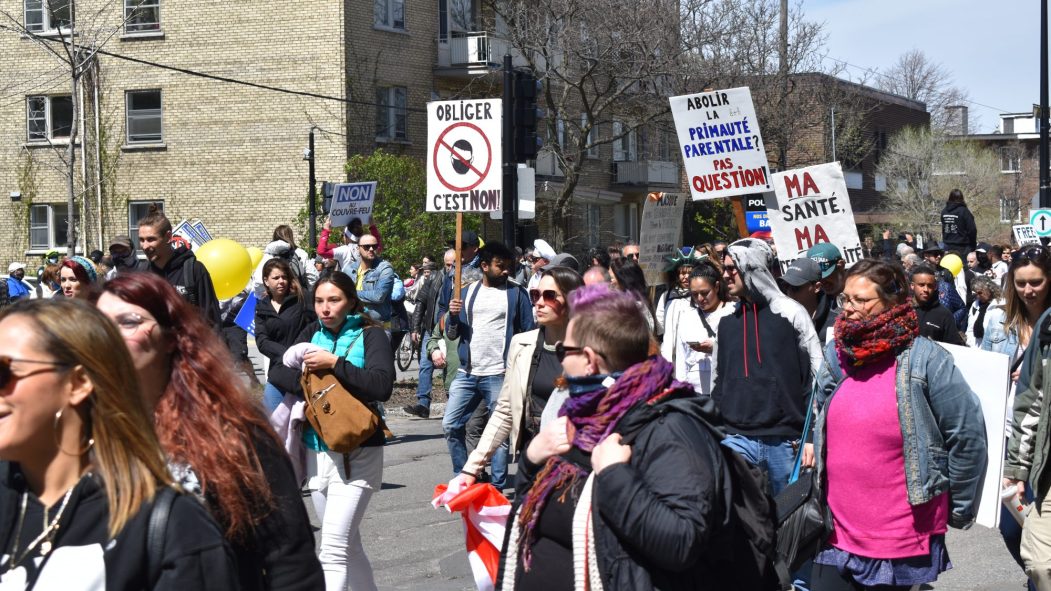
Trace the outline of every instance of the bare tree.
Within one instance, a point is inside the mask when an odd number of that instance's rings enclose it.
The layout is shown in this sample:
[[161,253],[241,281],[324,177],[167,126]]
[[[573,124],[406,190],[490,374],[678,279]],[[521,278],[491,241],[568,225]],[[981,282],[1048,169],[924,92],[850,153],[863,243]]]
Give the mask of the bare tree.
[[947,108],[958,105],[967,100],[968,96],[966,91],[954,85],[952,74],[941,64],[931,61],[922,50],[913,49],[901,55],[895,63],[880,74],[877,83],[881,89],[903,97],[924,102],[931,114],[931,127],[938,131],[945,132],[958,128],[960,124],[959,115]]

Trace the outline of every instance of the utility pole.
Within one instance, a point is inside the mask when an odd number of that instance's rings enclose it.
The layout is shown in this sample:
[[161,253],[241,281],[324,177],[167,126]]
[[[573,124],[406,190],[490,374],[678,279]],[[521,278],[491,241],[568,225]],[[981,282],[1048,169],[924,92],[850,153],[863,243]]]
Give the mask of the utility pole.
[[1039,207],[1044,208],[1051,207],[1051,180],[1049,180],[1049,120],[1048,105],[1049,101],[1048,76],[1048,0],[1041,0],[1041,35],[1040,78],[1040,109],[1039,120],[1040,132],[1039,155]]
[[309,130],[307,155],[309,174],[309,188],[308,195],[309,203],[308,207],[309,217],[309,224],[310,246],[316,253],[317,243],[316,218],[317,217],[316,204],[316,186],[315,163],[315,153],[314,155],[315,142],[314,125]]
[[503,61],[502,134],[502,165],[503,169],[502,212],[502,222],[503,240],[506,246],[513,249],[515,245],[516,208],[517,204],[516,164],[514,152],[515,143],[514,134],[515,129],[514,120],[514,88],[515,82],[511,54],[505,54]]

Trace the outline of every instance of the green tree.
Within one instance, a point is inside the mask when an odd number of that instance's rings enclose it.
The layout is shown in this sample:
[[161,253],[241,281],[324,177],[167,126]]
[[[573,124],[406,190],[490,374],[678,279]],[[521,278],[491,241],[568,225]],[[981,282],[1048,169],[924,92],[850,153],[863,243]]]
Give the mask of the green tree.
[[[345,165],[350,181],[377,181],[377,194],[373,212],[373,222],[379,229],[384,247],[383,257],[402,275],[408,271],[409,266],[419,262],[424,254],[440,259],[448,241],[455,236],[455,215],[425,212],[426,172],[421,162],[413,157],[391,154],[379,149],[370,154],[356,154]],[[477,230],[480,224],[479,215],[466,214],[464,218],[464,229]]]

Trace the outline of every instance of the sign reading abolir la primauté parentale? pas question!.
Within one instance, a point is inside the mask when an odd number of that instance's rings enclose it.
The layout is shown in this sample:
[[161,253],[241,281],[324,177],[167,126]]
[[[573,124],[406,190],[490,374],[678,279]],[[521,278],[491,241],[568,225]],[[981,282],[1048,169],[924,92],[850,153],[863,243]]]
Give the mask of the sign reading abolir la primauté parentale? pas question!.
[[501,209],[503,184],[501,131],[502,125],[502,101],[498,99],[439,101],[428,103],[428,139],[426,211],[431,212],[489,212]]
[[694,201],[763,192],[771,189],[768,163],[749,89],[742,87],[674,97],[669,98],[688,181]]

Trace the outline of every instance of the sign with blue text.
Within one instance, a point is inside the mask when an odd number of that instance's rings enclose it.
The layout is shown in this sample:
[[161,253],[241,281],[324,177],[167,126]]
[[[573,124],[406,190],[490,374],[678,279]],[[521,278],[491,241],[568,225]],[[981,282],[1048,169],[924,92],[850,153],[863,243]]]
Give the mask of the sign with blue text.
[[714,199],[773,190],[764,147],[750,92],[747,87],[743,87],[674,97],[669,98],[692,200]]
[[367,227],[371,222],[372,212],[375,201],[377,184],[374,180],[370,182],[342,183],[335,185],[330,210],[330,220],[333,227],[349,226],[354,219],[359,219],[363,227]]

